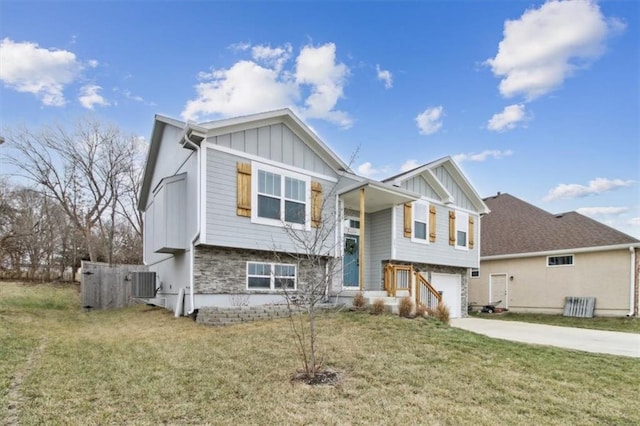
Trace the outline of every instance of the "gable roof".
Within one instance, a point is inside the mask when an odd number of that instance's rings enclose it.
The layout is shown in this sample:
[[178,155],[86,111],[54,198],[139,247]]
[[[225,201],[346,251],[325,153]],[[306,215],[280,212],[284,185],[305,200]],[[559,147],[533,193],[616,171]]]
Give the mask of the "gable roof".
[[492,212],[481,218],[481,257],[546,252],[561,250],[615,246],[638,246],[639,240],[576,212],[553,214],[532,205],[509,194],[499,194],[483,200]]
[[403,182],[416,176],[421,175],[442,200],[446,205],[455,202],[454,197],[443,184],[435,175],[435,169],[441,166],[445,167],[448,172],[453,178],[481,215],[489,212],[489,209],[482,199],[450,156],[447,156],[383,180],[382,182],[399,187]]

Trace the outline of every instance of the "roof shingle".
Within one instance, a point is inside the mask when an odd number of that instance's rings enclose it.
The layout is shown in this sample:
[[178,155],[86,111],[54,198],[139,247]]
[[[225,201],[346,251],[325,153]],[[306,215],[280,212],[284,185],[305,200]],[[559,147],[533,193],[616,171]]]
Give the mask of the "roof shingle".
[[501,255],[539,252],[592,247],[599,247],[640,243],[640,241],[630,236],[576,212],[571,212],[554,215],[517,198],[509,194],[499,194],[483,200],[492,212],[481,218],[481,257]]

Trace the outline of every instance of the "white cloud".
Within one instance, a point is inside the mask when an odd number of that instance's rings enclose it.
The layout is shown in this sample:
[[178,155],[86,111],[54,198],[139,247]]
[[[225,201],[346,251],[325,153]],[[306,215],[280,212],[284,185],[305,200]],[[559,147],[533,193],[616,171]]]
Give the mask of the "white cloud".
[[611,179],[601,178],[597,178],[590,181],[588,185],[584,186],[579,184],[560,184],[556,187],[550,190],[546,197],[545,196],[544,201],[551,201],[561,199],[581,198],[591,195],[595,195],[611,191],[623,187],[628,187],[636,182],[632,180]]
[[630,209],[627,207],[586,207],[582,208],[578,208],[576,211],[581,214],[592,217],[593,216],[614,216],[626,213]]
[[640,227],[640,217],[632,217],[628,222],[629,225],[636,227]]
[[494,114],[487,124],[487,128],[493,131],[502,132],[508,130],[514,129],[517,125],[519,123],[527,120],[525,105],[521,104],[516,104],[505,107],[501,113]]
[[504,38],[499,44],[498,52],[495,57],[485,61],[491,68],[495,76],[502,78],[499,87],[500,92],[505,98],[523,94],[529,101],[549,92],[561,85],[578,68],[587,66],[601,56],[605,49],[604,43],[607,36],[624,28],[623,24],[616,20],[604,17],[595,1],[588,0],[562,1],[551,0],[537,9],[528,9],[518,20],[507,20],[504,25]]
[[[343,96],[344,85],[349,74],[348,66],[336,61],[336,47],[332,42],[321,46],[304,46],[295,59],[295,68],[292,64],[287,68],[293,53],[290,44],[276,47],[259,45],[253,46],[242,44],[233,48],[238,51],[250,51],[252,60],[240,60],[227,69],[215,69],[210,72],[202,72],[197,75],[201,82],[195,86],[197,97],[188,101],[182,113],[184,119],[198,120],[211,115],[230,116],[248,114],[285,107],[290,107],[304,117],[322,119],[347,128],[353,123],[347,113],[335,109],[336,104]],[[301,96],[304,90],[308,91],[308,97]]]
[[442,106],[436,106],[438,107],[428,108],[423,112],[416,117],[416,122],[419,129],[419,133],[425,135],[429,135],[435,133],[440,130],[442,126],[443,108]]
[[95,105],[102,106],[106,106],[110,105],[108,101],[99,93],[102,88],[97,85],[86,85],[80,88],[80,94],[78,98],[79,101],[83,107],[88,109],[93,110]]
[[359,165],[356,169],[357,173],[362,176],[370,178],[380,177],[389,173],[390,169],[388,166],[376,167],[375,168],[371,162],[366,162]]
[[497,159],[502,159],[510,156],[514,154],[512,150],[499,151],[501,150],[486,150],[479,153],[460,153],[452,156],[455,162],[459,163],[466,162],[485,162],[488,158]]
[[391,72],[387,70],[382,70],[379,65],[376,65],[377,76],[378,80],[384,81],[384,85],[386,89],[389,89],[393,87],[393,77]]
[[414,159],[410,159],[401,165],[400,170],[401,172],[405,172],[416,168],[421,165]]
[[23,93],[31,93],[37,96],[44,105],[51,106],[62,106],[67,103],[63,93],[64,87],[74,81],[82,70],[82,66],[74,53],[64,50],[51,50],[39,47],[37,43],[25,42],[15,42],[7,37],[0,42],[0,78],[6,86]]

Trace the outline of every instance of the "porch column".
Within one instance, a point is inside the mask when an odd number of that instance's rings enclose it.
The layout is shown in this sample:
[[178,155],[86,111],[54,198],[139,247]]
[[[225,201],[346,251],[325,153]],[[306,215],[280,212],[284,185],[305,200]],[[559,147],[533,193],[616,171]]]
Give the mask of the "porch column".
[[360,188],[360,207],[359,218],[360,222],[359,257],[359,287],[360,291],[364,291],[364,282],[365,260],[365,249],[364,251],[365,243],[365,188]]

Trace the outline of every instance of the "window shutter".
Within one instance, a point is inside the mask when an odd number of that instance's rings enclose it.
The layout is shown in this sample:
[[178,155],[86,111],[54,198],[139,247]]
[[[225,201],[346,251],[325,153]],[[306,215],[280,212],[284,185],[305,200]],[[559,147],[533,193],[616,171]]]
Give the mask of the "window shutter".
[[429,208],[429,241],[431,242],[435,242],[436,240],[436,208],[434,205],[430,205]]
[[312,227],[319,228],[322,224],[322,205],[323,201],[322,194],[322,186],[319,182],[311,181],[311,193],[312,197],[311,201]]
[[455,215],[455,211],[450,211],[449,214],[449,245],[455,245],[456,239],[456,228]]
[[469,220],[468,239],[468,243],[469,249],[473,249],[474,247],[474,218],[471,216],[469,216]]
[[405,203],[404,206],[404,237],[409,238],[411,237],[412,233],[412,204],[410,203]]
[[241,216],[250,217],[251,215],[251,163],[243,163],[237,162],[237,215]]

